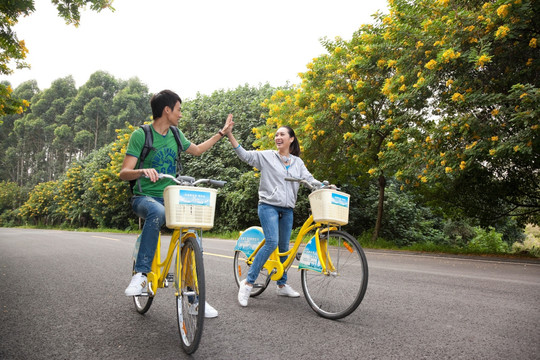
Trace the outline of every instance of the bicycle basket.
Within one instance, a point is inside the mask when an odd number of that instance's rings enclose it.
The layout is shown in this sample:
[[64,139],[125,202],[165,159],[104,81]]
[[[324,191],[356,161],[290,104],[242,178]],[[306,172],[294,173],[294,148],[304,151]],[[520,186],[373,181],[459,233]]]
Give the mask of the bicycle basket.
[[309,195],[309,199],[313,217],[316,222],[343,225],[348,224],[349,212],[349,194],[330,189],[321,189],[313,192]]
[[164,200],[166,220],[166,226],[170,228],[199,228],[206,230],[211,229],[214,223],[214,219],[217,190],[212,188],[194,187],[173,185],[165,188],[164,193]]

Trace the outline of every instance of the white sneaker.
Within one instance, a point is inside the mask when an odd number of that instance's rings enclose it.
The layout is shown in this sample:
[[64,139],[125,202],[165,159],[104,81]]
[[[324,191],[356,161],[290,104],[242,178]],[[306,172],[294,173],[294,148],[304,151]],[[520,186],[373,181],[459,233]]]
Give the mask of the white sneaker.
[[239,290],[238,295],[238,301],[240,305],[244,307],[247,306],[250,295],[252,288],[252,286],[250,286],[246,285],[246,279],[245,279],[241,281]]
[[[205,318],[214,318],[218,316],[218,311],[207,302],[205,302]],[[191,315],[197,315],[198,313],[198,303],[194,303],[189,305],[188,309],[188,313]]]
[[140,272],[133,275],[133,276],[129,285],[126,289],[125,291],[125,295],[128,296],[138,296],[147,291],[147,277],[141,273]]
[[286,284],[282,287],[277,286],[277,294],[281,296],[286,296],[294,298],[300,297],[300,294],[293,289],[292,287],[287,284]]
[[218,316],[218,311],[207,302],[205,302],[205,318],[214,318]]

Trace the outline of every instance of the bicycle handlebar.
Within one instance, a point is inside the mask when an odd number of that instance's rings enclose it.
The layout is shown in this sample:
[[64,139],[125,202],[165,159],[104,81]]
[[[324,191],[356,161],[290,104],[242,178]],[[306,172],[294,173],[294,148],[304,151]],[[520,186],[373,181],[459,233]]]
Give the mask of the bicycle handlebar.
[[285,180],[288,181],[294,182],[298,182],[309,188],[312,191],[324,188],[329,188],[339,190],[335,185],[331,185],[327,180],[324,180],[320,186],[315,185],[303,179],[291,177],[286,177]]
[[196,180],[195,178],[188,176],[181,176],[175,177],[171,175],[159,173],[157,178],[161,179],[165,178],[170,179],[177,183],[178,185],[195,186],[199,184],[208,184],[215,187],[222,188],[226,183],[226,181],[223,181],[211,179],[200,179]]

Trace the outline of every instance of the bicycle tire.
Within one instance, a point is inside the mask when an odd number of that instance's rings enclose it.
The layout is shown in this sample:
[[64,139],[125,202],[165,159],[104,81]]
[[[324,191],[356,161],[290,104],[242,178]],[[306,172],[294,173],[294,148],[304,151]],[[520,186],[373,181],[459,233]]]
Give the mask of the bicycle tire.
[[[242,251],[236,250],[235,253],[233,263],[235,280],[238,287],[240,287],[240,282],[246,278],[250,267],[247,263],[247,258]],[[260,272],[257,278],[253,288],[251,292],[250,297],[255,297],[263,293],[268,286],[271,278],[268,274],[267,270],[263,268]]]
[[[145,314],[148,311],[152,304],[153,300],[153,296],[147,295],[145,296],[133,296],[133,299],[135,307],[137,312],[141,314]],[[133,263],[133,274],[135,274],[135,260]]]
[[200,247],[196,238],[191,236],[184,241],[181,249],[180,264],[176,263],[175,274],[180,281],[175,281],[177,288],[176,304],[178,328],[183,348],[187,354],[193,354],[197,349],[201,339],[204,321],[205,303],[205,281],[203,259]]
[[336,271],[330,274],[304,269],[301,272],[301,279],[302,287],[306,300],[314,311],[323,318],[335,320],[343,318],[351,314],[360,304],[366,292],[368,281],[368,264],[363,250],[355,238],[346,232],[336,230],[330,232],[325,236],[321,234],[321,244],[328,244],[328,253]]

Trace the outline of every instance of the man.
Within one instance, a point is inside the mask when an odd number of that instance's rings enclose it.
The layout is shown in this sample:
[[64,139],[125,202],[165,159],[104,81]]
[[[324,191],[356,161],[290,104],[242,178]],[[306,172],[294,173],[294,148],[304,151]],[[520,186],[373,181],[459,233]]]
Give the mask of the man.
[[[179,147],[170,126],[177,127],[181,114],[181,99],[177,94],[169,90],[163,90],[153,96],[150,102],[153,120],[151,126],[153,137],[153,145],[142,165],[139,164],[139,158],[145,142],[145,135],[143,129],[138,129],[131,135],[126,153],[119,176],[123,180],[130,181],[137,180],[133,189],[134,196],[131,201],[134,212],[145,221],[141,236],[141,240],[135,266],[135,274],[125,292],[127,296],[139,296],[147,286],[146,274],[151,271],[151,265],[156,248],[160,229],[165,223],[165,211],[163,199],[163,191],[166,186],[171,185],[172,181],[166,179],[158,181],[158,172],[176,176],[176,163],[178,156]],[[191,155],[199,156],[209,149],[231,130],[233,123],[231,113],[227,119],[223,129],[199,145],[194,144],[187,140],[181,131],[179,131],[181,148]],[[216,317],[219,313],[206,302],[205,309],[205,317]]]

